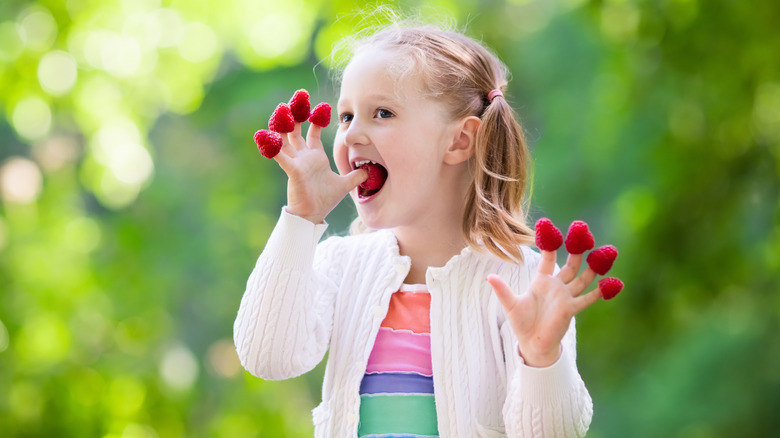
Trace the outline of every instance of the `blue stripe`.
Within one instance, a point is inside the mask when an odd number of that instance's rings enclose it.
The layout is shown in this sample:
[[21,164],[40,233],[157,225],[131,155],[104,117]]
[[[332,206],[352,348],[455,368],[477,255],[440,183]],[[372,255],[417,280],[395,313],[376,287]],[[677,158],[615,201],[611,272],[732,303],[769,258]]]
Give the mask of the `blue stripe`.
[[364,375],[360,388],[360,394],[397,393],[434,394],[433,380],[432,377],[413,373],[372,373]]

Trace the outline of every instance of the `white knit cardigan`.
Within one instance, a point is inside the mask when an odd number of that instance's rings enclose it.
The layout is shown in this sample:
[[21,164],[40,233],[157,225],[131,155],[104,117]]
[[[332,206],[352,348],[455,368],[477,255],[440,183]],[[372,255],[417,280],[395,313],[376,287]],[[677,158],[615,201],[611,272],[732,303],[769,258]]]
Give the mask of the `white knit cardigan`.
[[[269,380],[290,378],[311,371],[330,349],[323,385],[322,403],[312,411],[316,437],[343,438],[357,436],[360,400],[359,388],[378,329],[387,311],[391,294],[398,290],[410,270],[410,258],[400,255],[395,236],[388,230],[347,237],[331,237],[317,244],[327,227],[283,212],[249,278],[234,326],[234,338],[241,364],[254,375]],[[523,293],[528,288],[540,256],[524,246],[524,265],[509,264],[491,255],[466,248],[443,267],[427,269],[426,283],[431,295],[431,354],[438,425],[441,438],[508,437],[564,437],[585,436],[592,416],[592,401],[576,368],[574,320],[563,340],[560,360],[546,368],[527,367],[517,351],[517,342],[501,305],[485,278],[492,272],[502,276],[514,292]]]

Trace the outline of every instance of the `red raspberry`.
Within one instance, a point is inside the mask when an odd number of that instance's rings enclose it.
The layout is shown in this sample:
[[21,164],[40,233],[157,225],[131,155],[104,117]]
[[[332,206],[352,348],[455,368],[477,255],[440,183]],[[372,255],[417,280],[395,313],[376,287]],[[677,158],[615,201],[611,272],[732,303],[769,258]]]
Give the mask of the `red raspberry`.
[[308,91],[304,89],[300,89],[295,92],[289,103],[290,108],[295,122],[300,123],[304,122],[309,118],[311,106],[310,105],[309,95]]
[[281,134],[267,130],[259,130],[254,135],[254,140],[257,144],[260,152],[263,156],[270,159],[276,156],[279,152],[283,144]]
[[571,254],[581,254],[593,248],[595,243],[594,238],[589,229],[587,223],[580,221],[574,221],[570,226],[566,237],[565,244],[567,251]]
[[563,236],[559,229],[547,218],[540,218],[535,225],[535,243],[538,248],[543,251],[556,251],[563,244]]
[[328,126],[330,122],[331,116],[331,108],[329,104],[323,102],[316,105],[312,111],[308,119],[310,122],[323,128]]
[[593,250],[589,253],[586,259],[586,262],[593,271],[600,275],[605,275],[611,268],[618,254],[617,249],[611,245],[606,245]]
[[290,107],[285,103],[280,103],[273,112],[269,121],[269,130],[280,133],[288,133],[294,131],[295,122]]
[[380,189],[383,185],[387,177],[387,171],[380,165],[372,163],[368,163],[360,167],[368,172],[368,178],[364,182],[359,185],[360,188],[369,191],[374,191]]
[[602,296],[605,300],[609,300],[615,297],[624,287],[624,283],[620,279],[613,277],[607,277],[602,279],[598,281],[598,286],[601,292]]

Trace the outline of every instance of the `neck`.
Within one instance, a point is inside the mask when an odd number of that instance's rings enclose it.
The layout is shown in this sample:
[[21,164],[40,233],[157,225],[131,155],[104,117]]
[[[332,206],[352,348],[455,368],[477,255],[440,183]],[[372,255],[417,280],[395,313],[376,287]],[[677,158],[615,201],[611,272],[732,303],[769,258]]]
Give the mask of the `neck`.
[[413,284],[424,284],[426,271],[430,267],[441,267],[465,248],[467,244],[463,234],[461,226],[464,209],[463,200],[466,196],[462,196],[457,199],[445,200],[431,205],[428,214],[416,221],[414,225],[395,227],[393,231],[398,242],[399,250],[402,255],[409,256],[411,260],[411,268],[405,282]]

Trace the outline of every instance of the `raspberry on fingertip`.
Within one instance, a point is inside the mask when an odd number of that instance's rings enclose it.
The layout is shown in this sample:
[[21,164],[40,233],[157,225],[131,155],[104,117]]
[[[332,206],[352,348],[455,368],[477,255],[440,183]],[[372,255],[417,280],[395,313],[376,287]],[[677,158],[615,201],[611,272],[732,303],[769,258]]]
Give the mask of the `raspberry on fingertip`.
[[605,245],[590,252],[586,258],[586,261],[589,267],[596,273],[600,275],[605,275],[611,268],[618,255],[617,249],[611,245]]
[[538,248],[543,251],[556,251],[563,243],[563,236],[559,229],[548,218],[544,217],[535,222],[535,243]]
[[312,110],[308,120],[313,124],[324,128],[328,126],[330,122],[331,118],[331,106],[328,104],[323,102],[316,105]]
[[280,103],[273,112],[269,120],[269,130],[279,133],[288,133],[293,131],[295,127],[295,120],[289,106],[285,103]]
[[565,242],[565,247],[570,254],[581,254],[593,248],[595,244],[594,238],[588,227],[587,222],[576,220],[570,225]]
[[258,147],[258,149],[263,156],[270,159],[276,156],[280,151],[283,145],[282,137],[279,133],[267,130],[259,130],[254,135],[254,140]]
[[610,300],[623,290],[624,284],[621,280],[615,277],[607,277],[602,279],[598,281],[598,286],[603,298],[606,300]]

